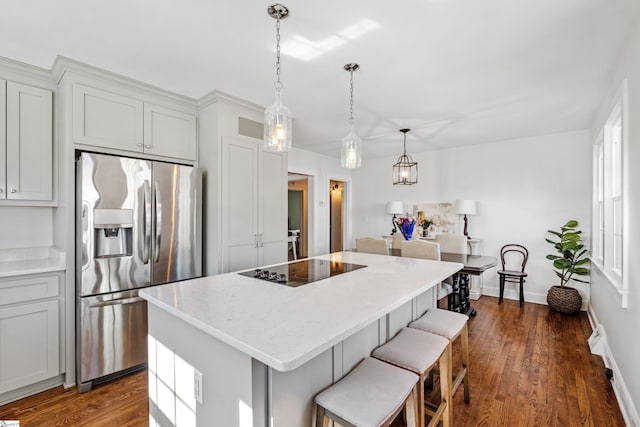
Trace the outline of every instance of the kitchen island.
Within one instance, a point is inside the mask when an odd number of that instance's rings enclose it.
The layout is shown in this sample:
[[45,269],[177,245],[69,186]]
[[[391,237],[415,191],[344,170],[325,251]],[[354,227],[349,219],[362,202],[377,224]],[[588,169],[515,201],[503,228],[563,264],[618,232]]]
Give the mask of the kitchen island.
[[[296,287],[291,287],[231,273],[148,288],[139,294],[149,302],[149,386],[151,418],[160,425],[178,425],[186,421],[187,425],[210,426],[298,426],[310,424],[313,396],[343,376],[363,358],[434,304],[433,288],[439,282],[462,268],[462,264],[349,252],[342,252],[314,258],[330,262],[359,264],[367,267]],[[194,398],[194,376],[202,372],[201,403]]]

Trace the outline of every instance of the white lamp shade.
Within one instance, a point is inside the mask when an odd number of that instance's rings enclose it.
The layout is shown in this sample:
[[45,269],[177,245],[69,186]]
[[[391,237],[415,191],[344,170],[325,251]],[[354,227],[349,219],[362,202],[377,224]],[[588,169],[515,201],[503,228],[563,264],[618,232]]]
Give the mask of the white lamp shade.
[[402,201],[392,201],[387,203],[386,208],[386,213],[390,215],[397,214],[403,214],[404,212],[404,205]]
[[456,200],[455,205],[456,213],[458,214],[475,215],[477,211],[476,210],[476,200]]

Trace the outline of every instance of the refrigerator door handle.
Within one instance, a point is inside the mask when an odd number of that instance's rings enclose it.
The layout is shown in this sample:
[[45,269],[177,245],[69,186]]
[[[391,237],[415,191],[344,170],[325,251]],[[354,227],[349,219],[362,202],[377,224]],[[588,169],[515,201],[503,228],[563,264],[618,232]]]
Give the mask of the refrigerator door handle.
[[155,200],[154,207],[155,227],[154,250],[154,262],[159,262],[160,254],[161,239],[162,221],[162,204],[160,201],[159,186],[158,182],[154,182],[154,196]]
[[144,264],[149,264],[149,258],[151,234],[151,211],[150,207],[151,199],[149,184],[149,181],[145,180],[143,186],[143,220],[142,224],[143,230],[143,249],[142,260]]
[[94,303],[89,305],[90,308],[95,308],[111,306],[120,305],[131,304],[146,301],[142,297],[136,296],[138,297],[133,297],[120,299],[110,300],[110,301]]

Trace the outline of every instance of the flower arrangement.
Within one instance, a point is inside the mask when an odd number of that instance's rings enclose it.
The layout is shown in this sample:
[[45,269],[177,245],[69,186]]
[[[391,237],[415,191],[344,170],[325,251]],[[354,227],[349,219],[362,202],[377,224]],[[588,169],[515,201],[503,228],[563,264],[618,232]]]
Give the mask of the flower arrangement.
[[434,220],[428,218],[424,218],[419,221],[418,225],[424,229],[425,230],[429,228],[430,226],[434,224]]
[[423,236],[426,237],[428,236],[430,231],[433,231],[429,228],[434,224],[434,220],[430,218],[423,218],[419,220],[418,225],[420,228],[421,226]]
[[396,223],[406,241],[411,239],[416,222],[415,218],[411,217],[412,218],[406,217],[399,217],[396,219]]

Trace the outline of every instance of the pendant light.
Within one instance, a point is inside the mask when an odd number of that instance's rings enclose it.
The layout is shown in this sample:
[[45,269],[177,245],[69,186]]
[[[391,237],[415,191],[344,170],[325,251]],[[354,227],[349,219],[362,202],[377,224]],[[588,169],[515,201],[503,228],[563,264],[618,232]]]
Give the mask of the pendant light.
[[353,106],[353,72],[359,70],[359,65],[355,63],[349,63],[344,66],[344,69],[350,73],[350,106],[349,133],[342,139],[341,160],[341,166],[348,169],[359,168],[361,167],[362,157],[361,139],[356,135],[354,129]]
[[397,162],[393,166],[393,185],[409,185],[416,184],[418,179],[417,172],[417,162],[414,162],[412,158],[406,154],[406,135],[411,129],[399,129],[404,135],[404,149],[403,154],[399,157]]
[[275,93],[275,103],[265,110],[264,127],[264,146],[265,150],[278,152],[291,150],[292,134],[292,116],[290,110],[282,104],[281,97],[281,90],[283,86],[280,79],[280,21],[289,15],[289,11],[286,6],[279,4],[274,4],[268,7],[268,13],[272,18],[276,19],[276,72]]

